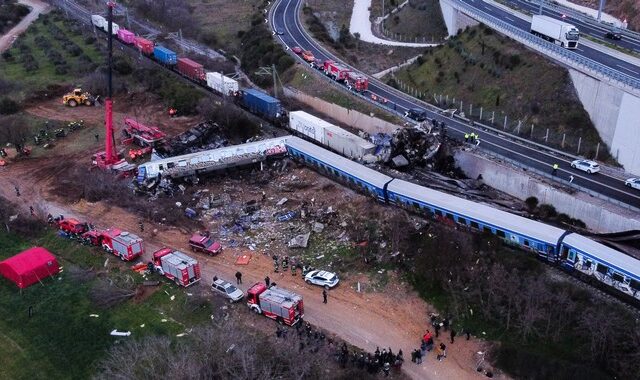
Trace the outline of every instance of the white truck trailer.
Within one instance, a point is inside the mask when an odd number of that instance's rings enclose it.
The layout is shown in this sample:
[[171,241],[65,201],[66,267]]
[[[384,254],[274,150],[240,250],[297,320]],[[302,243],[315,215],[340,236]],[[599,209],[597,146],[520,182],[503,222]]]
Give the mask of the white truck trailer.
[[366,155],[375,153],[375,145],[362,138],[343,129],[314,116],[303,111],[294,111],[289,113],[289,127],[293,130],[320,144],[348,157],[354,159],[361,159]]
[[211,88],[219,93],[223,95],[228,95],[231,93],[237,92],[239,90],[239,86],[237,81],[228,77],[227,77],[220,73],[216,72],[207,72],[206,75],[207,86]]
[[578,47],[579,31],[574,25],[547,16],[537,15],[533,15],[530,32],[535,35],[560,45],[561,46],[568,49],[575,49]]

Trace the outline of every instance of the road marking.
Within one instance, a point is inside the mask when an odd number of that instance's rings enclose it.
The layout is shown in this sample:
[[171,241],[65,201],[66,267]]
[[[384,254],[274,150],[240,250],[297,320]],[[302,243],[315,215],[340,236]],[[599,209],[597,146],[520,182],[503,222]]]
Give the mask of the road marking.
[[616,66],[619,67],[619,68],[627,71],[637,75],[640,75],[640,72],[635,71],[623,66],[617,64]]
[[578,47],[574,50],[576,50],[582,52],[584,52],[584,50]]

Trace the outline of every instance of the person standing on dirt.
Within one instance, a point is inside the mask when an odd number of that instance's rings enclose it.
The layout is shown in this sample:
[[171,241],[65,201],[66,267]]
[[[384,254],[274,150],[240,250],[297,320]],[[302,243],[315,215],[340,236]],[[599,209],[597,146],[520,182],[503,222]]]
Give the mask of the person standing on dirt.
[[269,288],[270,282],[270,277],[268,276],[266,276],[264,280],[267,288]]
[[452,344],[454,343],[454,339],[457,334],[455,330],[452,328],[450,331],[450,343]]
[[235,276],[237,280],[237,284],[242,284],[242,273],[239,271],[237,271],[235,275]]
[[140,232],[144,232],[144,225],[142,221],[139,221],[139,224]]
[[326,290],[327,289],[323,289],[322,295],[323,297],[323,303],[326,304],[327,304],[327,298],[328,294]]
[[95,134],[95,139],[97,143],[99,140],[99,134]]
[[20,197],[20,190],[18,186],[16,185],[14,185],[15,190],[17,198],[18,197]]

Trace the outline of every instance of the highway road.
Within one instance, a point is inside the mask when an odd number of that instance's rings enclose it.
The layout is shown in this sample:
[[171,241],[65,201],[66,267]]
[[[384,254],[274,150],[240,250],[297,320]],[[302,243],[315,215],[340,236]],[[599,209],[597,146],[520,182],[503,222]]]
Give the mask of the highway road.
[[[389,100],[387,107],[402,113],[411,108],[419,107],[427,110],[428,116],[441,122],[447,123],[448,136],[462,141],[464,133],[474,131],[480,135],[480,148],[520,163],[525,167],[534,168],[545,173],[550,173],[553,164],[557,162],[560,166],[559,177],[566,180],[570,175],[574,175],[574,184],[588,189],[635,207],[640,207],[640,192],[626,187],[621,180],[602,173],[591,175],[575,170],[570,167],[571,158],[519,143],[509,136],[489,131],[477,124],[473,127],[464,121],[457,118],[453,118],[443,115],[437,107],[424,103],[385,84],[370,76],[369,91]],[[278,0],[273,6],[269,15],[272,26],[283,34],[277,36],[283,44],[291,48],[295,46],[312,51],[315,57],[323,60],[327,59],[340,60],[309,36],[304,29],[298,16],[301,10],[302,0]],[[314,70],[318,75],[322,75],[320,71]],[[340,86],[344,91],[348,91],[345,87]]]
[[[584,22],[581,18],[572,17],[568,12],[564,20],[574,25],[580,30],[581,34],[585,34],[595,38],[633,51],[640,52],[640,39],[624,37],[622,40],[616,41],[604,38],[605,33],[612,28],[606,24],[596,25],[593,23]],[[527,0],[504,0],[510,6],[514,6],[527,11],[533,14],[539,14],[539,2]],[[543,7],[543,14],[558,19],[562,19],[562,12],[553,8]]]
[[[580,55],[607,66],[609,68],[620,72],[626,75],[638,78],[640,77],[640,67],[626,61],[617,58],[595,49],[588,47],[583,44],[579,44],[578,48],[573,51]],[[529,32],[530,30],[530,22],[524,20],[511,14],[507,11],[495,6],[481,0],[459,0],[489,15],[497,18],[508,23],[517,28]],[[580,26],[576,25],[582,33]]]

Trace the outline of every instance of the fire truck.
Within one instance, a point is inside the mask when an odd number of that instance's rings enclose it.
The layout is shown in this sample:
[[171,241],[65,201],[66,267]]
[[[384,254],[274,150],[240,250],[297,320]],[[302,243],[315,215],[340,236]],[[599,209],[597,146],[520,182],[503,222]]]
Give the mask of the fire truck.
[[276,320],[278,323],[292,326],[301,321],[304,316],[304,309],[302,296],[287,290],[282,289],[272,286],[269,288],[263,283],[255,283],[247,292],[247,306],[257,314],[262,314],[267,317]]
[[144,249],[143,240],[136,235],[114,228],[110,228],[105,230],[90,230],[82,235],[85,242],[91,245],[100,246],[106,251],[114,254],[124,261],[130,261],[140,256],[144,253]]
[[349,72],[345,80],[346,85],[350,90],[354,90],[358,92],[368,91],[368,79],[367,77],[355,72]]
[[336,81],[344,81],[347,79],[348,75],[351,71],[349,68],[341,64],[335,62],[331,60],[326,60],[324,63],[324,73],[328,76],[332,78]]
[[173,281],[180,286],[187,287],[200,281],[201,276],[200,271],[200,267],[198,261],[181,252],[165,247],[153,253],[152,265],[155,271]]

